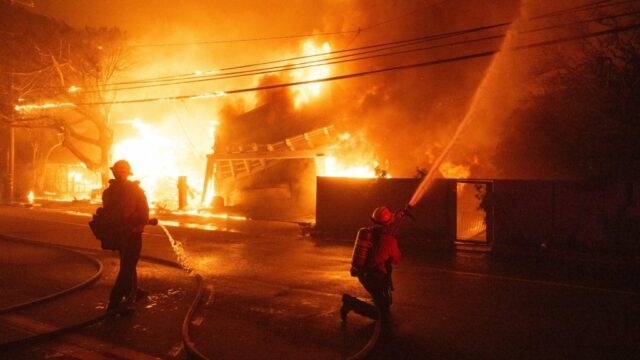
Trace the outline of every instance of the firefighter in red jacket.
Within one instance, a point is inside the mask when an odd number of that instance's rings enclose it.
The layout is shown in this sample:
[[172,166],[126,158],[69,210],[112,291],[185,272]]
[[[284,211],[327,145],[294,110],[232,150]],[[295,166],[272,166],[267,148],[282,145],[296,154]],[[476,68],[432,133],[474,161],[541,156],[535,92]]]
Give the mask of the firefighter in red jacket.
[[376,320],[379,311],[383,323],[388,323],[390,319],[390,308],[392,301],[392,266],[400,261],[401,255],[395,234],[402,212],[395,214],[387,207],[377,207],[373,213],[371,219],[373,226],[359,230],[354,248],[352,260],[351,275],[357,277],[363,286],[372,297],[374,305],[367,303],[347,294],[343,294],[340,315],[343,321],[346,321],[347,314],[351,311]]
[[137,181],[131,181],[127,178],[132,175],[130,164],[125,160],[119,160],[111,168],[115,179],[109,180],[109,187],[102,193],[103,207],[104,211],[115,218],[118,229],[119,238],[118,251],[120,259],[120,268],[114,286],[111,292],[107,311],[117,310],[122,311],[132,311],[131,304],[138,298],[143,297],[148,293],[137,288],[137,276],[136,267],[141,253],[142,237],[143,230],[149,219],[149,209],[145,193]]

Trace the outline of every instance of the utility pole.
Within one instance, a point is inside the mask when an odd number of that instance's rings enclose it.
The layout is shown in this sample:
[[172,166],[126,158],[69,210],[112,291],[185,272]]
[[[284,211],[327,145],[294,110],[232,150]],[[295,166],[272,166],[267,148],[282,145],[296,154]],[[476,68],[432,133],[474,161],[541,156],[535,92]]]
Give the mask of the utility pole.
[[[11,117],[9,127],[9,147],[8,170],[8,202],[13,204],[15,192],[15,129],[14,125],[15,117],[14,118],[15,111],[11,111]],[[10,87],[10,99],[13,100],[13,96],[14,76],[12,72],[11,76]]]
[[12,117],[12,121],[9,127],[9,158],[8,165],[9,169],[8,180],[8,197],[9,203],[13,203],[14,200],[15,186],[15,129],[13,125],[13,115]]

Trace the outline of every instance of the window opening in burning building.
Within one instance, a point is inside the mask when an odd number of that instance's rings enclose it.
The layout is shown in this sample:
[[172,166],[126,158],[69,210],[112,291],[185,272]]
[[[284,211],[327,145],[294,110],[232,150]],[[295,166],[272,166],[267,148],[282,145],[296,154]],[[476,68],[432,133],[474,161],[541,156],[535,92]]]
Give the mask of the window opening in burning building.
[[488,228],[488,214],[485,200],[488,194],[491,190],[491,184],[488,182],[466,181],[456,181],[456,240],[481,244],[488,244],[490,240]]

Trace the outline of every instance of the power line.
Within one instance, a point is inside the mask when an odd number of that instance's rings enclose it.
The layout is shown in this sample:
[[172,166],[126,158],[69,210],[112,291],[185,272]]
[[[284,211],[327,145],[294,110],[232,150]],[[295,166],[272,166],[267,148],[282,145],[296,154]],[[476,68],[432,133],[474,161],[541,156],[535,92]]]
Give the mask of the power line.
[[[229,78],[229,75],[240,75],[245,76],[253,73],[260,74],[267,70],[279,71],[286,70],[293,70],[308,67],[303,65],[317,63],[315,66],[321,66],[326,64],[320,62],[387,50],[401,47],[414,45],[429,41],[439,40],[459,35],[508,26],[512,23],[501,23],[491,25],[461,30],[453,32],[423,36],[407,39],[359,47],[347,50],[340,50],[319,54],[302,56],[253,64],[230,67],[219,70],[220,74],[205,76],[195,76],[191,73],[186,77],[178,78],[178,75],[169,77],[162,80],[148,80],[115,83],[107,84],[110,86],[130,84],[160,83],[160,84],[136,87],[116,88],[111,90],[132,89],[165,85],[170,85],[194,82],[216,80],[220,78]],[[345,53],[346,52],[354,52],[354,53],[323,59],[318,59],[300,63],[288,64],[258,69],[223,73],[224,70],[240,69],[265,64],[277,63],[292,60],[325,56],[333,54]],[[468,40],[438,45],[435,47],[441,47],[461,44],[470,42]],[[472,39],[472,41],[485,40],[489,38]],[[355,52],[353,51],[371,49],[367,51]],[[67,89],[62,87],[54,87],[60,89]]]
[[[251,70],[240,71],[204,77],[196,77],[186,78],[182,80],[173,80],[155,84],[113,88],[108,90],[128,90],[166,86],[171,86],[188,84],[192,83],[213,81],[248,76],[252,76],[284,71],[292,71],[306,68],[331,65],[341,63],[359,61],[382,57],[398,55],[441,48],[467,44],[478,42],[503,38],[506,34],[498,34],[481,37],[468,40],[463,40],[430,46],[366,56],[360,56],[366,54],[419,44],[424,37],[400,41],[396,45],[365,51],[323,59],[310,61],[294,64],[290,64]],[[524,30],[518,33],[522,34],[530,33],[575,25],[580,24],[640,14],[640,11],[634,11],[620,14],[616,14],[555,25]],[[486,26],[482,28],[491,28],[504,26],[504,24]]]
[[[511,24],[511,22],[505,22],[503,23],[481,27],[470,28],[451,32],[435,34],[421,37],[390,42],[348,49],[338,50],[320,54],[308,55],[294,57],[229,67],[219,69],[214,72],[217,74],[231,70],[272,64],[331,55],[346,52],[356,51],[364,49],[379,47],[406,42],[410,42],[422,40],[426,41],[455,36],[475,31],[485,30],[489,28],[506,26]],[[562,15],[571,12],[576,12],[620,5],[625,4],[638,2],[640,0],[626,0],[615,2],[609,0],[598,1],[552,12],[539,15],[529,19],[530,21]],[[137,80],[109,83],[107,87],[111,86],[140,84],[169,82],[182,79],[186,80],[193,79],[206,79],[201,75],[192,73],[187,73]],[[367,30],[371,28],[393,20],[396,20],[410,14],[409,12],[392,19],[375,24],[366,28]],[[544,30],[553,28],[558,26],[548,26],[530,32]],[[595,20],[588,20],[571,23],[576,24],[583,22],[593,21]],[[438,3],[429,6],[438,5],[448,0],[444,0]],[[215,79],[218,75],[214,75],[210,78]],[[561,26],[566,26],[571,24],[564,24]],[[287,66],[296,66],[294,64]]]
[[566,9],[563,9],[551,12],[546,13],[532,17],[531,19],[539,19],[549,17],[560,16],[568,12],[577,12],[597,7],[609,2],[611,0],[598,0],[593,2],[587,3]]
[[[259,66],[306,59],[323,56],[374,48],[398,44],[422,41],[437,40],[483,30],[507,26],[511,24],[509,21],[502,23],[459,30],[451,32],[433,34],[407,39],[399,40],[347,49],[332,51],[320,54],[307,55],[299,56],[276,60],[267,61],[223,68],[216,70],[216,72],[221,72]],[[157,82],[173,80],[177,78],[201,78],[192,72],[175,75],[122,82],[111,83],[110,85],[133,84],[151,82]]]
[[403,54],[440,48],[466,44],[482,41],[499,39],[504,37],[504,34],[498,34],[470,40],[465,40],[430,46],[398,51],[390,52],[374,55],[362,56],[354,58],[350,58],[358,55],[362,55],[406,46],[419,44],[419,42],[389,47],[381,49],[366,51],[354,54],[344,55],[326,59],[309,61],[296,64],[278,66],[259,69],[249,70],[234,72],[208,77],[201,77],[189,78],[182,80],[156,84],[135,86],[109,89],[114,91],[123,90],[127,90],[165,86],[171,86],[202,82],[206,82],[233,78],[265,74],[284,71],[291,71],[314,67],[331,65],[341,63],[365,60],[376,58]]
[[290,39],[310,37],[340,35],[358,33],[361,29],[340,31],[309,34],[287,35],[279,36],[250,38],[240,39],[220,40],[196,42],[174,43],[138,44],[131,44],[130,47],[170,47],[185,46],[206,45],[230,43],[275,40]]
[[[175,47],[186,46],[209,45],[244,42],[250,42],[276,40],[292,39],[299,38],[323,36],[329,36],[353,34],[360,33],[398,20],[413,14],[417,10],[414,9],[398,16],[391,18],[363,27],[359,27],[356,29],[340,31],[302,34],[285,35],[262,37],[256,37],[236,39],[229,39],[205,41],[187,42],[165,43],[135,44],[131,44],[130,47]],[[437,3],[431,4],[424,9],[429,8],[443,3],[449,0],[443,0]]]
[[562,16],[568,13],[577,13],[585,11],[598,9],[605,8],[638,2],[638,0],[624,0],[615,2],[611,2],[611,0],[600,0],[594,2],[585,4],[571,8],[560,10],[553,12],[548,13],[535,16],[530,18],[531,20],[542,19],[550,17]]
[[[605,20],[609,20],[622,17],[632,16],[640,14],[640,10],[636,10],[638,11],[634,11],[617,14],[602,16],[597,18],[585,19],[563,24],[561,25],[562,27],[566,26],[570,26],[587,23],[600,21]],[[542,31],[559,27],[558,25],[549,25],[551,26],[542,27],[534,29],[530,29],[519,32],[520,33],[532,33]],[[635,0],[633,1],[639,1]]]
[[[383,73],[437,65],[442,64],[481,58],[492,56],[502,51],[518,51],[567,42],[633,30],[640,28],[640,22],[636,24],[573,36],[537,42],[525,45],[521,45],[503,50],[491,50],[453,57],[411,64],[394,66],[336,76],[313,80],[302,81],[269,85],[247,88],[229,90],[219,93],[228,94],[235,94],[239,93],[260,91],[288,87],[341,80]],[[167,98],[149,98],[115,101],[117,102],[95,102],[77,103],[76,106],[84,106],[114,104],[125,104],[140,103],[170,100],[192,99],[202,97],[202,95],[183,95]]]
[[[242,92],[265,90],[273,88],[302,85],[312,83],[338,80],[358,76],[363,76],[381,72],[398,70],[410,67],[428,66],[451,61],[458,61],[466,59],[467,55],[459,57],[430,61],[405,66],[386,68],[345,75],[340,76],[308,81],[277,84],[271,86],[232,90],[226,91],[218,91],[196,95],[189,95],[174,97],[162,97],[154,98],[125,100],[113,102],[91,102],[54,104],[32,105],[27,105],[19,106],[27,109],[67,107],[72,107],[78,105],[91,105],[120,104],[172,100],[207,98]],[[634,25],[630,27],[616,28],[608,30],[582,35],[575,37],[558,39],[521,46],[511,50],[519,50],[532,47],[548,45],[554,43],[568,41],[581,38],[597,36],[613,32],[626,31],[638,27]],[[471,57],[479,57],[472,53]],[[480,56],[489,56],[485,54]],[[344,62],[349,60],[341,60]],[[535,31],[535,29],[528,31]]]

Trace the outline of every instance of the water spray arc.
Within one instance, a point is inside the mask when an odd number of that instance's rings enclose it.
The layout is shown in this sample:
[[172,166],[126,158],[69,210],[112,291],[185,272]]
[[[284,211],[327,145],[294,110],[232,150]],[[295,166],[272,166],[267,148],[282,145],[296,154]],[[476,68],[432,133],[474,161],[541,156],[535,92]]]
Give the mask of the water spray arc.
[[175,239],[166,227],[162,224],[158,224],[165,234],[176,256],[178,262],[182,267],[186,271],[191,275],[196,275],[193,267],[190,263],[189,259],[187,256],[183,246],[180,242]]
[[195,278],[198,284],[198,289],[195,297],[184,318],[181,329],[184,347],[190,359],[191,358],[203,360],[208,360],[209,358],[198,350],[190,335],[190,326],[194,314],[201,301],[203,294],[203,279],[201,275],[195,271],[188,258],[182,244],[173,237],[168,229],[162,224],[158,224],[165,234],[173,250],[180,265],[187,273]]
[[502,54],[502,49],[509,38],[509,36],[505,36],[501,45],[501,50],[496,52],[492,58],[490,63],[485,72],[483,77],[472,98],[468,109],[452,137],[433,164],[430,170],[418,187],[409,202],[407,207],[413,207],[422,199],[435,178],[439,168],[460,136],[467,127],[471,121],[473,112],[479,102],[480,96],[485,88],[492,70],[496,63],[497,55]]

